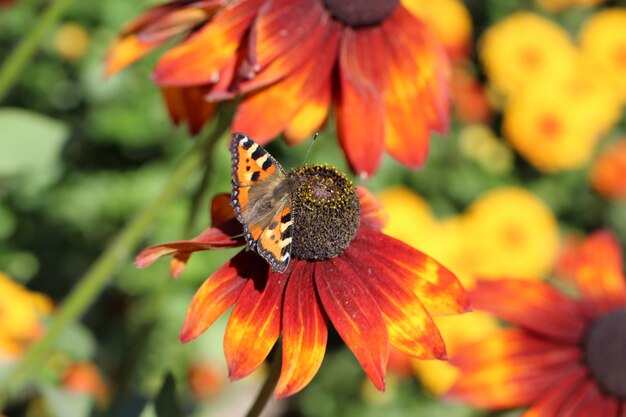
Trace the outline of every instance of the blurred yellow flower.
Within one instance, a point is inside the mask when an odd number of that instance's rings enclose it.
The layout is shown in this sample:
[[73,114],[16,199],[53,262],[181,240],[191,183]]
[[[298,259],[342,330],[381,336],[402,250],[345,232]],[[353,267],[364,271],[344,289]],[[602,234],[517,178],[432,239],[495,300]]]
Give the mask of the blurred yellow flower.
[[474,270],[474,276],[499,279],[504,276],[513,277],[541,278],[549,273],[555,262],[559,247],[558,224],[550,208],[532,193],[522,188],[512,187],[505,187],[490,191],[478,198],[466,211],[464,218],[468,248],[474,255],[477,260]]
[[480,55],[486,71],[492,84],[503,93],[508,94],[513,93],[529,83],[534,83],[537,78],[552,77],[565,77],[573,72],[577,54],[576,48],[565,30],[549,20],[529,12],[517,12],[487,29],[481,39],[479,46]]
[[15,282],[8,276],[0,272],[0,358],[9,359],[19,357],[27,346],[42,334],[43,328],[40,322],[41,317],[47,315],[52,311],[53,305],[51,300],[43,294],[32,292]]
[[535,80],[531,88],[527,88],[512,96],[505,107],[503,119],[503,128],[504,136],[521,155],[538,169],[545,172],[556,172],[562,170],[578,168],[588,162],[599,139],[619,117],[619,103],[617,97],[603,81],[589,71],[582,68],[577,73],[564,77],[546,77]]
[[458,0],[439,0],[435,1],[427,0],[403,0],[402,3],[410,12],[426,21],[444,47],[446,51],[451,58],[460,58],[468,56],[470,52],[470,48],[472,32],[472,23],[470,13],[462,2]]
[[[459,316],[439,317],[434,319],[445,342],[449,358],[453,360],[455,353],[463,346],[486,339],[499,330],[498,320],[490,313],[473,311]],[[430,360],[429,361],[412,359],[413,369],[424,386],[435,395],[440,395],[447,391],[456,381],[459,375],[458,369],[449,362]]]
[[76,60],[82,57],[88,50],[90,43],[90,36],[83,26],[75,23],[67,23],[60,26],[54,35],[53,42],[55,51],[63,58],[70,61]]
[[580,43],[583,57],[591,62],[599,70],[597,77],[608,80],[619,93],[622,100],[626,101],[626,9],[621,8],[609,8],[594,14],[588,19],[580,33]]
[[622,138],[611,145],[601,153],[594,163],[589,173],[589,179],[592,186],[597,192],[608,198],[620,199],[626,201],[626,138]]

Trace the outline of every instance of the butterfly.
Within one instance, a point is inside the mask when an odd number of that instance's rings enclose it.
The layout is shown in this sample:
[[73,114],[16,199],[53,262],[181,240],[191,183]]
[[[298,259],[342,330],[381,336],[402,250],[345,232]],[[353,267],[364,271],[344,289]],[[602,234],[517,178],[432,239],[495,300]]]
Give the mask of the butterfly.
[[238,220],[242,223],[248,248],[256,252],[269,263],[273,271],[281,273],[285,271],[290,261],[293,228],[292,209],[292,192],[295,181],[287,175],[280,164],[261,146],[245,135],[238,133],[233,133],[230,148],[232,160],[232,192],[231,203]]

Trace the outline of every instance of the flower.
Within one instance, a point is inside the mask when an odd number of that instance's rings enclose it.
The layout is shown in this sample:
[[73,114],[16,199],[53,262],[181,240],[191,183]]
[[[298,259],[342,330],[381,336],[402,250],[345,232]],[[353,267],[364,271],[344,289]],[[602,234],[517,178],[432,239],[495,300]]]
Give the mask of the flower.
[[587,21],[581,31],[579,36],[583,56],[596,66],[600,74],[595,74],[599,78],[608,80],[621,96],[622,102],[626,102],[626,81],[624,75],[626,71],[626,33],[623,28],[626,23],[626,11],[622,8],[610,8],[593,14]]
[[14,359],[20,357],[29,344],[33,342],[41,336],[44,330],[40,320],[44,316],[50,314],[53,308],[52,301],[45,295],[30,291],[14,281],[6,275],[0,272],[0,358],[7,359]]
[[110,393],[110,389],[107,383],[102,376],[98,367],[92,363],[88,362],[78,362],[69,366],[63,377],[63,386],[70,392],[81,394],[87,394],[94,397],[100,405],[105,405],[109,399]]
[[[390,345],[414,357],[445,359],[445,346],[431,316],[464,312],[468,309],[468,298],[455,276],[435,260],[403,243],[380,232],[385,220],[381,207],[365,189],[359,187],[356,191],[360,202],[360,224],[354,238],[340,255],[324,260],[307,260],[292,251],[292,260],[284,274],[273,272],[265,261],[253,251],[242,251],[211,275],[197,291],[192,301],[180,335],[181,341],[188,342],[204,332],[221,315],[233,305],[224,340],[224,349],[231,380],[237,380],[249,374],[262,363],[282,332],[282,368],[275,394],[279,398],[293,394],[305,387],[316,373],[324,356],[329,320],[360,363],[373,384],[382,391],[385,385],[385,371]],[[235,215],[228,205],[229,195],[219,195],[212,201],[212,226],[195,239],[153,246],[143,250],[137,257],[137,265],[142,267],[167,254],[174,254],[172,270],[177,276],[192,252],[223,247],[234,247],[243,245],[241,225],[236,229]],[[294,236],[299,232],[295,224]]]
[[473,405],[488,408],[504,408],[530,406],[524,417],[554,417],[576,415],[615,417],[621,416],[626,405],[626,327],[626,284],[619,245],[611,233],[602,231],[593,234],[584,242],[576,272],[576,282],[582,296],[576,299],[565,295],[544,282],[532,281],[508,280],[481,282],[472,295],[472,301],[477,307],[491,312],[514,325],[486,341],[464,347],[454,359],[454,363],[461,369],[461,376],[449,392],[449,397],[461,399]]
[[353,170],[365,176],[376,172],[385,151],[402,163],[413,168],[421,167],[427,156],[430,131],[446,132],[448,124],[448,63],[440,44],[423,21],[408,11],[414,0],[393,1],[285,0],[241,0],[225,3],[214,0],[174,0],[151,10],[128,26],[110,50],[107,59],[107,74],[112,74],[178,34],[184,38],[160,57],[153,74],[154,81],[162,88],[173,120],[177,123],[196,117],[191,127],[195,133],[209,120],[217,102],[242,96],[232,123],[233,131],[244,131],[264,145],[282,132],[289,143],[299,142],[321,127],[328,117],[330,105],[334,105],[339,141]]
[[593,164],[589,173],[589,180],[593,188],[602,195],[608,198],[626,200],[626,138],[622,138],[612,144],[600,154]]
[[582,167],[590,158],[601,135],[607,131],[618,118],[620,109],[617,98],[604,81],[589,71],[582,70],[569,77],[547,77],[536,79],[532,87],[519,92],[511,97],[504,110],[503,129],[505,137],[522,156],[539,170],[546,172],[554,172]]
[[575,67],[577,52],[566,31],[554,23],[533,13],[525,12],[517,12],[488,28],[480,39],[479,50],[480,56],[488,76],[492,84],[503,93],[508,94],[523,89],[527,83],[535,83],[538,78],[549,77],[554,78],[563,77],[572,73]]

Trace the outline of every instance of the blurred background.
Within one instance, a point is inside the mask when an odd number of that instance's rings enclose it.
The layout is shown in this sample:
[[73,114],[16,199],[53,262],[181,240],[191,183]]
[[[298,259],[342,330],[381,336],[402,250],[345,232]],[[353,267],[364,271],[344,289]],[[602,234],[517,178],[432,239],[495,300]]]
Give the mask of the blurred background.
[[[448,137],[434,137],[426,167],[414,173],[386,156],[378,173],[367,181],[353,179],[377,193],[389,214],[388,233],[435,257],[455,272],[469,289],[476,277],[516,276],[531,279],[567,277],[569,260],[583,236],[602,227],[615,232],[625,249],[626,237],[626,2],[589,0],[438,0],[424,2],[420,12],[441,40],[453,64],[451,85],[454,117]],[[156,196],[174,165],[194,144],[186,128],[172,126],[157,88],[149,78],[156,54],[106,79],[103,58],[123,24],[158,2],[109,0],[100,2],[74,2],[50,33],[0,105],[0,381],[18,363],[30,345],[44,335],[51,316],[82,274],[135,212]],[[243,415],[263,381],[264,368],[242,381],[229,384],[221,346],[227,316],[191,344],[181,345],[177,337],[190,299],[203,280],[236,252],[219,251],[194,254],[181,280],[171,281],[166,260],[140,271],[129,260],[117,271],[113,282],[91,306],[83,319],[67,328],[31,384],[9,403],[6,416],[156,416],[155,398],[169,404],[176,392],[180,415],[209,416]],[[270,405],[265,415],[298,416],[475,416],[487,413],[439,399],[456,377],[452,365],[411,361],[399,354],[391,356],[386,394],[376,392],[355,359],[334,335],[320,372],[301,394]],[[230,157],[225,143],[219,143],[211,162],[212,170],[196,221],[187,228],[191,200],[203,173],[199,171],[181,190],[181,194],[151,226],[141,246],[192,237],[208,225],[210,197],[230,190]],[[35,23],[48,2],[37,0],[4,0],[0,2],[0,64]],[[499,327],[495,319],[473,312],[471,316],[439,323],[452,355],[465,341],[485,337]],[[330,122],[311,151],[308,162],[329,163],[348,171]],[[301,164],[310,142],[291,147],[276,140],[266,147],[286,168]]]

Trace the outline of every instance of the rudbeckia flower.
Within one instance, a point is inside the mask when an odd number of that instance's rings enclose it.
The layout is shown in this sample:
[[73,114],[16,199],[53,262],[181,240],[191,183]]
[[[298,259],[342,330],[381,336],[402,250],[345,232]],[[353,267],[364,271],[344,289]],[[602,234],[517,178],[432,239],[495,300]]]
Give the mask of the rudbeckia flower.
[[461,369],[461,376],[449,392],[450,397],[461,399],[475,406],[490,408],[531,407],[523,416],[528,417],[595,416],[610,417],[622,416],[626,406],[626,280],[624,275],[620,249],[615,238],[609,232],[596,232],[583,243],[575,273],[580,299],[567,296],[542,281],[510,280],[482,282],[473,293],[472,302],[478,308],[489,311],[516,326],[508,328],[486,341],[466,346],[452,360]]
[[[445,345],[431,316],[461,313],[468,309],[468,298],[455,276],[432,258],[381,232],[385,217],[381,207],[364,188],[354,189],[345,176],[329,166],[311,166],[325,171],[325,181],[315,182],[313,194],[293,194],[294,202],[300,197],[302,204],[320,208],[313,217],[303,214],[294,216],[293,237],[299,236],[300,244],[293,243],[290,263],[284,273],[276,273],[255,251],[241,251],[209,277],[197,291],[191,303],[180,336],[182,342],[191,341],[212,325],[216,319],[234,305],[225,333],[224,350],[231,380],[237,380],[251,373],[262,363],[282,333],[282,369],[274,396],[283,397],[296,393],[309,383],[319,368],[324,357],[329,328],[332,325],[353,353],[376,388],[383,390],[390,345],[411,356],[424,359],[446,359]],[[190,255],[196,251],[244,245],[243,231],[229,205],[229,195],[220,195],[214,198],[212,208],[212,226],[195,239],[152,246],[142,251],[135,262],[142,267],[165,255],[174,254],[172,271],[178,276]],[[342,238],[320,241],[319,236],[351,235],[352,231],[344,231],[346,216],[358,216],[356,233],[338,255],[325,259],[315,252],[318,247],[331,247]],[[354,201],[359,210],[337,211],[347,200]]]
[[153,79],[163,90],[172,118],[177,123],[195,118],[191,126],[196,133],[210,117],[216,102],[241,97],[232,125],[233,131],[244,131],[263,145],[282,132],[288,142],[295,143],[307,138],[326,121],[332,102],[340,143],[353,170],[363,175],[370,175],[376,171],[385,151],[406,166],[418,169],[427,157],[430,131],[446,132],[449,118],[447,81],[449,70],[445,53],[425,23],[408,10],[414,0],[393,1],[333,0],[242,0],[227,2],[216,0],[195,1],[175,0],[153,9],[129,25],[108,54],[107,74],[111,74],[179,34],[183,39],[161,56],[153,73]]

